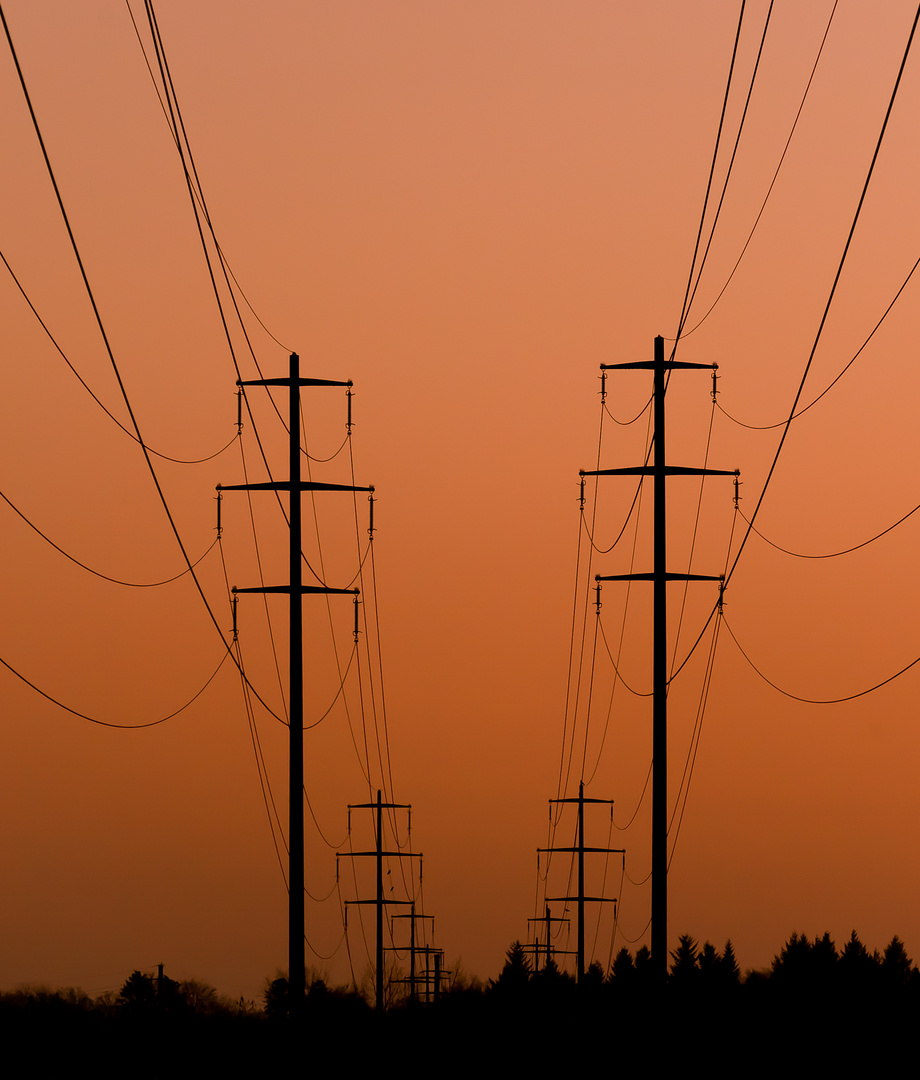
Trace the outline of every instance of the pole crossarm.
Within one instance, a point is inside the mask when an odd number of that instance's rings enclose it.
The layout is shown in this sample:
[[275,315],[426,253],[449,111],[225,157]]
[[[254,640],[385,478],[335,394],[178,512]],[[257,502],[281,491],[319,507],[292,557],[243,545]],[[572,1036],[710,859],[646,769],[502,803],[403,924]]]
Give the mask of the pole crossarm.
[[[657,581],[659,576],[654,573],[644,572],[631,574],[611,575],[595,575],[595,581]],[[665,581],[724,581],[724,575],[703,575],[665,572],[663,576]]]
[[617,897],[600,897],[571,895],[573,896],[553,897],[548,897],[546,902],[571,902],[575,901],[604,903],[608,902],[617,903]]
[[687,370],[691,369],[717,371],[719,366],[717,363],[707,364],[673,360],[661,360],[657,359],[649,361],[641,361],[616,364],[600,364],[600,370],[627,370],[632,369],[657,370],[662,369],[666,371],[670,369],[676,369]]
[[347,809],[377,809],[379,805],[379,809],[411,809],[411,804],[404,804],[376,802],[371,803],[357,804],[348,804]]
[[580,852],[589,853],[614,853],[625,854],[625,849],[616,849],[596,847],[580,846],[571,846],[569,847],[537,848],[537,851],[541,853],[576,853]]
[[[579,470],[579,476],[613,476],[617,475],[630,476],[655,476],[658,472],[655,466],[636,466],[598,470]],[[728,470],[675,466],[664,466],[664,476],[740,476],[740,469]]]
[[371,851],[349,852],[336,853],[336,858],[351,857],[366,857],[370,856],[391,857],[409,857],[407,858],[417,857],[421,859],[423,857],[421,852],[402,852],[398,851],[375,850]]
[[345,900],[344,903],[347,906],[362,905],[377,905],[381,903],[386,906],[400,905],[405,906],[410,906],[414,902],[408,900],[386,899],[379,901],[376,899],[358,899],[354,900]]
[[256,380],[237,380],[236,386],[284,386],[288,387],[294,386],[342,386],[350,388],[354,385],[351,380],[344,381],[297,377],[295,378],[279,378]]
[[295,483],[287,481],[272,481],[238,485],[216,485],[216,491],[241,491],[245,490],[278,491],[287,491],[298,490],[302,492],[311,491],[323,491],[374,492],[375,486],[356,486],[309,481],[302,481]]
[[[587,804],[592,803],[597,804],[614,805],[614,800],[579,796],[577,797],[567,797],[547,800],[551,804]],[[550,849],[541,849],[545,851]]]
[[[323,586],[309,586],[301,585],[300,590],[301,594],[350,594],[355,596],[360,595],[360,590],[356,588],[347,588],[343,589]],[[234,586],[231,591],[235,593],[280,593],[291,594],[291,586],[238,587]]]

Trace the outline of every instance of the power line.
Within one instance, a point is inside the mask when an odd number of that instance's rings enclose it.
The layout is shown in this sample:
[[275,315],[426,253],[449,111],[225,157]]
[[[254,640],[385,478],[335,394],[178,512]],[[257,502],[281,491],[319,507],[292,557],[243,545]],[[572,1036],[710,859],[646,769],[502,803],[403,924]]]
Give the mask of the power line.
[[906,278],[884,312],[860,347],[844,367],[825,389],[807,405],[793,414],[788,420],[766,425],[755,425],[743,422],[735,417],[717,403],[718,408],[731,421],[741,427],[751,430],[772,430],[781,427],[785,424],[802,416],[821,400],[837,383],[850,368],[872,339],[885,320],[911,279],[920,264],[920,257],[914,263]]
[[121,580],[96,570],[74,557],[52,540],[27,517],[1,490],[0,498],[38,535],[47,543],[67,559],[96,577],[124,587],[135,588],[156,588],[179,580],[200,564],[213,549],[218,542],[219,538],[215,538],[200,557],[193,563],[178,573],[166,579],[154,582],[136,582]]
[[[138,436],[123,424],[107,407],[86,382],[65,353],[34,305],[4,254],[0,250],[0,258],[33,314],[48,338],[65,363],[89,395],[109,418],[134,442],[139,442]],[[187,465],[202,464],[214,459],[227,450],[239,435],[234,435],[227,443],[218,450],[204,457],[196,459],[181,459],[156,450],[152,447],[148,447],[149,452],[162,459],[173,463]]]
[[807,704],[820,705],[826,705],[839,704],[854,700],[872,693],[898,678],[910,670],[920,662],[920,657],[916,658],[893,674],[869,687],[855,693],[831,699],[814,699],[795,694],[784,689],[768,677],[754,662],[741,645],[723,614],[722,619],[731,637],[741,654],[755,673],[765,682],[785,697]]
[[771,465],[753,513],[732,564],[725,578],[726,586],[733,575],[753,528],[753,522],[759,511],[773,476],[808,376],[836,291],[871,180],[901,81],[920,16],[920,5],[918,5],[881,129],[847,238],[833,282],[805,368]]
[[[693,304],[711,246],[729,182],[753,91],[773,8],[773,0],[771,0],[766,17],[762,36],[734,144],[707,242],[697,273],[696,280],[681,320],[681,328]],[[681,329],[678,337],[684,337]],[[739,20],[739,34],[741,24]]]
[[689,330],[682,331],[681,338],[685,339],[701,326],[718,304],[733,278],[747,250],[763,214],[780,172],[804,107],[837,7],[837,0],[835,0],[819,49],[785,145],[763,201],[748,236],[732,269],[717,296],[701,319]]
[[200,689],[180,707],[167,715],[156,720],[138,724],[123,724],[105,721],[81,712],[65,704],[38,686],[0,656],[0,663],[15,676],[37,693],[53,704],[69,713],[99,726],[127,730],[136,730],[154,727],[171,720],[184,711],[200,697],[215,678],[230,654],[226,652],[212,673]]
[[888,534],[907,520],[920,509],[920,505],[913,508],[891,525],[868,539],[851,547],[838,551],[820,554],[810,554],[793,551],[772,541],[752,524],[739,509],[739,515],[762,540],[775,549],[792,557],[811,560],[820,560],[829,559],[852,553],[868,546]]

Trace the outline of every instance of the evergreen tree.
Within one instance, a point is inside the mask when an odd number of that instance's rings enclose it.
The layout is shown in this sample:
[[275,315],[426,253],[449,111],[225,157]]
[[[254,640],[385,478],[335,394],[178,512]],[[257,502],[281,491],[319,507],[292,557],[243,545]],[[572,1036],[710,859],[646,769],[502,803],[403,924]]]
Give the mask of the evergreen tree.
[[[530,961],[521,942],[516,939],[506,952],[506,960],[498,979],[493,985],[496,989],[513,993],[523,991],[526,987],[532,976]],[[550,960],[545,971],[551,966],[555,969],[555,962]]]
[[670,974],[673,983],[684,986],[696,984],[700,972],[697,965],[697,945],[694,939],[687,933],[679,937],[677,949],[671,952],[672,962]]
[[701,981],[705,986],[710,987],[717,985],[721,971],[721,963],[722,959],[712,942],[706,941],[696,959],[697,966]]
[[884,950],[881,965],[881,973],[884,984],[888,990],[902,990],[906,988],[910,979],[912,968],[912,962],[906,951],[903,943],[896,934]]
[[735,955],[731,940],[727,938],[720,961],[720,978],[723,985],[731,987],[739,986],[741,981],[740,970]]
[[632,956],[627,948],[623,947],[616,955],[612,964],[609,978],[615,985],[622,986],[632,985],[635,979],[635,966]]

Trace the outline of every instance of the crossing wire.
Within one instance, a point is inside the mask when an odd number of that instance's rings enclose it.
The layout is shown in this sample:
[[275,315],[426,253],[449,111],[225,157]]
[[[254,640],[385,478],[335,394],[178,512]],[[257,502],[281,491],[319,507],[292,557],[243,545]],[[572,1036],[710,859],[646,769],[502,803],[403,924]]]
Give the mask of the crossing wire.
[[800,118],[820,60],[837,7],[837,0],[835,0],[817,54],[795,117],[777,166],[768,188],[762,204],[757,214],[748,236],[734,265],[721,289],[707,311],[691,329],[682,331],[681,338],[685,339],[703,324],[717,305],[731,282],[748,248],[763,214],[780,172]]
[[[107,407],[87,383],[65,353],[36,308],[2,251],[0,251],[0,258],[30,309],[47,337],[78,381],[103,412],[134,442],[138,442],[138,436],[122,423]],[[239,436],[235,435],[224,446],[204,457],[196,459],[181,459],[156,450],[152,447],[147,448],[155,456],[173,463],[188,465],[202,464],[215,459],[227,450]]]
[[733,641],[741,654],[757,675],[765,682],[782,695],[792,700],[807,704],[822,705],[840,704],[858,699],[876,691],[892,682],[920,663],[920,657],[916,658],[888,677],[866,688],[848,695],[829,699],[815,699],[795,694],[784,689],[763,673],[750,657],[738,640],[723,614],[721,620],[725,625]]
[[920,5],[918,5],[876,145],[847,238],[821,319],[788,418],[784,424],[782,434],[765,481],[737,552],[725,579],[726,586],[733,575],[753,529],[753,523],[759,512],[773,476],[813,362],[837,289],[885,135],[920,17]]
[[[202,603],[229,656],[236,663],[230,646],[225,639],[188,554],[162,487],[148,448],[144,440],[106,330],[75,238],[26,83],[1,2],[0,3],[0,18],[45,165],[80,274],[96,323],[139,445],[163,510]],[[272,711],[253,687],[253,692],[264,706]]]
[[211,684],[230,654],[225,652],[212,673],[197,692],[181,706],[167,715],[152,721],[136,724],[122,724],[103,720],[72,708],[42,689],[0,656],[0,664],[33,690],[48,701],[67,712],[96,725],[114,729],[129,730],[148,729],[162,724],[181,714],[197,700]]
[[218,542],[217,537],[191,566],[166,579],[154,582],[134,582],[119,579],[96,570],[89,566],[70,554],[55,542],[26,516],[1,490],[0,497],[19,517],[28,526],[49,545],[71,562],[96,577],[124,587],[144,589],[161,587],[179,580],[200,564],[213,549]]

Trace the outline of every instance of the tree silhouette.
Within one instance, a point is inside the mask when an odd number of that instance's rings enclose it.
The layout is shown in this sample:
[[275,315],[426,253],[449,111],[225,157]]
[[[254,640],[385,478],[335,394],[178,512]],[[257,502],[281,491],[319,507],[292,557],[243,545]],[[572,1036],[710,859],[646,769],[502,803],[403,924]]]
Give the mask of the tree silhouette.
[[903,943],[896,934],[884,950],[881,965],[881,973],[883,982],[887,990],[902,990],[906,988],[911,976],[912,962],[906,951]]
[[636,977],[636,970],[632,955],[627,948],[623,947],[615,956],[609,976],[614,985],[624,989],[633,985]]
[[[513,993],[521,992],[527,987],[532,975],[530,961],[521,942],[516,939],[506,952],[506,960],[501,972],[497,981],[491,984],[497,991]],[[544,972],[551,967],[555,970],[555,963],[551,958]]]
[[699,969],[697,963],[697,943],[689,934],[679,936],[678,947],[671,952],[672,962],[670,974],[672,983],[684,987],[697,984],[699,974]]
[[722,985],[729,987],[737,987],[741,982],[740,970],[735,955],[731,940],[727,938],[720,962],[720,978]]

